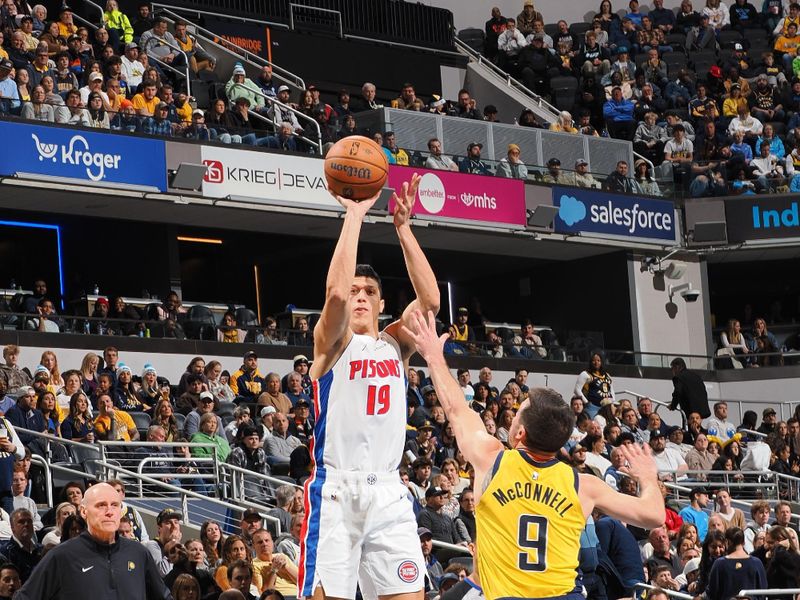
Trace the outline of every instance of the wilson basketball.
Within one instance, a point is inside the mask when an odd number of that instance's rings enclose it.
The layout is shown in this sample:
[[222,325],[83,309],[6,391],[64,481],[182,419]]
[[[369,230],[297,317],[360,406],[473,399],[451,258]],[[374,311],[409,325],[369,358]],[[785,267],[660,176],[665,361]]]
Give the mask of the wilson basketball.
[[380,146],[372,140],[363,136],[349,136],[339,141],[331,147],[325,159],[324,170],[329,190],[342,197],[358,201],[370,198],[377,194],[385,184],[388,176],[388,162],[386,156]]

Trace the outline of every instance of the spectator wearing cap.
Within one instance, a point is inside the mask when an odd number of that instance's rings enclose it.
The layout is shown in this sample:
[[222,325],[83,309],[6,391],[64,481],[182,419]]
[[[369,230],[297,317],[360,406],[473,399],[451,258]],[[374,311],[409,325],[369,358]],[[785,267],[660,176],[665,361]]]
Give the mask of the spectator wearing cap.
[[443,576],[444,572],[442,565],[433,553],[433,546],[432,542],[433,538],[432,532],[428,528],[422,527],[418,527],[417,532],[420,540],[421,548],[426,567],[425,584],[425,592],[436,591],[436,586],[440,578]]
[[184,128],[182,136],[188,139],[205,140],[209,140],[211,138],[210,131],[205,122],[205,114],[203,110],[199,109],[194,109],[192,112],[190,125]]
[[310,416],[310,401],[301,398],[294,406],[293,411],[293,417],[289,421],[289,433],[299,439],[304,445],[308,445],[310,440],[313,435],[313,421]]
[[266,440],[271,437],[274,426],[274,416],[277,412],[273,406],[267,406],[262,408],[257,412],[259,419],[258,425],[261,437],[262,445],[266,445]]
[[547,161],[547,172],[542,176],[542,182],[559,185],[572,185],[574,180],[569,173],[565,173],[561,168],[561,163],[559,159],[554,156]]
[[[184,426],[184,437],[189,438],[199,430],[200,419],[206,414],[213,414],[215,403],[213,396],[209,391],[203,391],[199,394],[197,406],[187,414]],[[215,434],[221,437],[225,437],[224,427],[219,416],[215,415],[217,422],[217,429]]]
[[153,116],[145,117],[142,122],[141,129],[144,134],[165,137],[172,137],[173,133],[173,124],[169,119],[169,115],[170,105],[163,101],[159,101],[156,105]]
[[265,389],[265,381],[258,369],[258,358],[255,352],[249,351],[243,356],[243,363],[239,369],[233,373],[230,379],[229,384],[231,388],[238,398],[234,401],[238,403],[247,402],[255,404],[258,398]]
[[431,138],[428,142],[427,146],[430,153],[425,163],[425,167],[429,169],[442,170],[459,171],[458,167],[452,159],[442,153],[442,146],[441,141],[437,138]]
[[475,335],[474,330],[469,327],[468,322],[469,310],[465,307],[459,307],[456,312],[456,321],[449,326],[450,334],[452,341],[461,344],[466,350],[472,345],[474,349]]
[[491,175],[489,168],[481,159],[482,144],[477,142],[471,142],[467,147],[467,156],[462,159],[459,166],[459,172],[482,175]]
[[66,39],[77,33],[77,27],[73,22],[73,14],[71,8],[63,3],[58,12],[58,17],[59,35]]
[[92,59],[90,49],[84,49],[81,37],[76,34],[72,34],[67,38],[67,52],[69,59],[69,68],[78,77],[82,76],[88,62]]
[[574,185],[578,187],[598,189],[602,186],[593,176],[589,171],[589,164],[585,159],[579,158],[574,164],[575,171],[573,175]]
[[666,437],[664,432],[659,429],[653,429],[650,433],[649,444],[653,453],[653,458],[659,471],[659,478],[663,480],[672,481],[681,481],[687,479],[685,472],[689,469],[687,464],[679,452],[671,448],[666,448]]
[[521,152],[520,148],[517,144],[511,143],[507,149],[507,156],[501,159],[497,166],[497,176],[502,177],[526,180],[528,176],[528,170],[521,158]]
[[272,434],[266,441],[266,449],[270,466],[288,467],[292,451],[302,444],[298,438],[290,434],[288,430],[288,419],[286,415],[280,412],[276,412],[273,418],[273,429]]
[[408,487],[414,497],[421,505],[425,505],[425,493],[431,486],[432,459],[422,456],[415,459],[412,463]]
[[498,114],[498,109],[493,105],[489,104],[484,107],[483,112],[483,120],[489,122],[494,122],[499,123],[500,121],[497,116]]
[[[247,424],[239,429],[238,436],[238,441],[233,447],[227,460],[229,464],[263,476],[269,476],[271,472],[267,459],[266,453],[262,446],[258,429],[254,426]],[[243,479],[244,483],[244,489],[239,491],[241,499],[262,499],[271,495],[269,485],[264,479],[245,475]]]
[[762,410],[762,422],[757,431],[768,436],[773,433],[778,429],[776,412],[774,408],[769,407]]
[[150,553],[158,569],[159,573],[162,577],[168,574],[172,569],[172,563],[169,558],[171,549],[181,542],[183,534],[181,527],[183,517],[182,513],[172,508],[165,508],[157,515],[157,536],[149,541],[143,543]]
[[[309,373],[310,364],[307,357],[303,354],[298,354],[293,357],[293,372],[298,373],[301,377],[301,388],[308,398],[310,401],[313,395],[312,382]],[[287,393],[289,389],[289,376],[291,373],[283,377],[281,383],[281,390],[285,393]]]
[[292,405],[291,401],[285,394],[281,392],[281,377],[275,372],[269,374],[265,377],[264,392],[259,395],[257,401],[258,407],[269,406],[275,407],[278,412],[288,415],[292,409]]
[[[430,420],[425,420],[421,425],[417,427],[417,433],[416,437],[409,440],[406,444],[405,451],[410,452],[418,459],[423,458],[433,462],[434,455],[436,450],[436,446],[432,439],[434,429],[434,425]],[[415,459],[414,464],[418,464]]]
[[15,81],[9,76],[14,67],[12,61],[7,58],[0,60],[0,114],[10,114],[18,112],[21,106],[19,96],[19,92]]
[[121,76],[126,83],[129,89],[136,89],[142,82],[143,75],[145,70],[144,66],[139,59],[139,46],[134,42],[125,43],[124,54],[121,58]]
[[225,85],[225,92],[230,102],[234,102],[239,98],[247,98],[251,106],[254,110],[262,110],[265,105],[264,94],[259,86],[246,76],[246,71],[241,63],[236,63],[233,69],[231,77]]
[[533,0],[524,0],[523,9],[517,16],[517,24],[520,31],[523,35],[527,35],[533,31],[533,25],[535,21],[543,21],[543,17],[541,13],[535,9]]
[[[773,87],[769,85],[767,74],[763,73],[757,77],[755,88],[754,86],[748,100],[753,116],[754,117],[764,123],[771,121],[785,121],[785,113],[781,102],[776,96]],[[800,42],[800,36],[797,41]]]
[[273,102],[267,107],[266,114],[274,123],[282,123],[286,122],[291,123],[294,133],[302,133],[303,129],[300,124],[295,113],[289,109],[290,95],[290,89],[287,85],[282,85],[277,88],[277,99],[280,104]]
[[697,529],[698,539],[702,542],[705,538],[708,528],[708,524],[709,514],[704,510],[708,507],[709,497],[708,491],[703,487],[693,487],[690,493],[690,504],[682,509],[679,513],[684,522],[693,523]]
[[451,544],[466,545],[466,541],[461,535],[453,519],[444,513],[442,509],[449,500],[449,492],[439,486],[431,485],[425,492],[425,505],[416,517],[418,525],[429,530],[434,540]]

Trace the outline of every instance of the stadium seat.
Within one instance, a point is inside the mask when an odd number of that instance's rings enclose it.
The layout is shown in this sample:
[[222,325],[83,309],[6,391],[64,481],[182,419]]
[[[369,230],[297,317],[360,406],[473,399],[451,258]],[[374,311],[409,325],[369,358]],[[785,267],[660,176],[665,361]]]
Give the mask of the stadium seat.
[[718,64],[716,53],[712,51],[702,51],[700,52],[693,52],[691,56],[694,70],[698,78],[704,79],[706,75],[711,67]]
[[466,28],[458,32],[458,38],[467,45],[478,53],[482,53],[484,49],[485,38],[485,34],[483,30],[476,28]]
[[553,37],[557,34],[558,30],[558,24],[556,23],[549,23],[544,25],[544,32],[548,35],[552,37]]
[[726,30],[720,31],[718,38],[718,42],[723,49],[733,49],[734,43],[742,43],[743,39],[741,34],[739,31],[731,29],[732,30]]
[[567,76],[561,77],[553,77],[550,81],[553,104],[559,109],[569,111],[573,109],[575,102],[575,96],[578,85],[578,81],[575,77]]
[[676,50],[676,51],[665,53],[662,58],[667,66],[668,72],[668,76],[672,79],[676,78],[679,70],[688,66],[688,58],[682,49],[681,51]]
[[134,411],[128,413],[134,422],[139,432],[142,439],[146,439],[147,431],[151,424],[151,417],[147,413]]
[[101,454],[99,448],[93,447],[94,448],[89,448],[81,446],[69,446],[69,450],[73,461],[76,463],[85,464],[86,461],[92,459],[100,459]]
[[176,420],[177,426],[179,431],[183,431],[185,424],[186,416],[180,413],[174,413],[174,416]]
[[[676,51],[680,50],[682,52],[684,51],[686,42],[686,38],[685,34],[673,32],[667,35],[665,40],[667,45],[669,45]],[[666,53],[662,58],[665,60],[670,53]]]
[[782,121],[773,121],[766,123],[772,126],[775,135],[779,137],[785,135],[787,127],[786,123]]
[[194,305],[189,310],[182,324],[188,338],[200,340],[216,340],[216,319],[213,313],[208,307],[201,305]]
[[588,30],[592,28],[592,24],[588,22],[573,22],[569,27],[569,32],[574,36],[578,37],[580,42],[582,43],[584,39],[585,34]]
[[259,324],[257,316],[255,312],[245,307],[240,307],[235,312],[235,319],[239,327],[243,328],[248,327],[258,326]]

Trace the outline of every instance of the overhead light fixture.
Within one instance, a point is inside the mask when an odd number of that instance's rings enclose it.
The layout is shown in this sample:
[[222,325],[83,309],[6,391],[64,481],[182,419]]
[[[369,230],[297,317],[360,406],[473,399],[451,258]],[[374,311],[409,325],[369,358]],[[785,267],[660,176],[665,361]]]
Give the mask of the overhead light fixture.
[[697,244],[726,244],[728,240],[727,237],[727,223],[724,221],[710,221],[708,222],[695,222],[693,230],[690,231],[690,242]]
[[552,228],[554,220],[559,211],[559,207],[545,204],[541,204],[531,209],[526,210],[527,218],[527,226],[542,229],[548,229]]
[[184,242],[197,243],[217,245],[222,245],[224,240],[216,238],[204,238],[184,236],[177,236],[177,240]]
[[169,173],[169,187],[179,189],[200,191],[202,187],[202,183],[208,167],[202,164],[186,163],[180,163],[177,169]]

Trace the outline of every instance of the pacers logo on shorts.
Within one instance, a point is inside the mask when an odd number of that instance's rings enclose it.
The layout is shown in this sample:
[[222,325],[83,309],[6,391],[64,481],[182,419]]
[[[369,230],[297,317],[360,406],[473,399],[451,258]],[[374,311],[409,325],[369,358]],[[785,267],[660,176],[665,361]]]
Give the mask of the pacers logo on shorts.
[[403,582],[412,583],[417,580],[419,573],[417,565],[412,561],[408,560],[401,563],[398,568],[398,575]]

